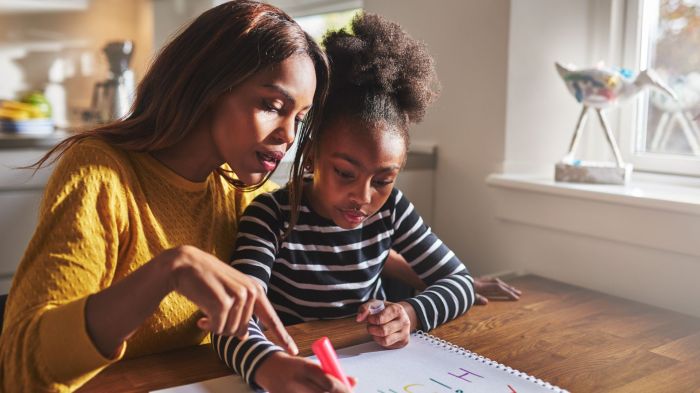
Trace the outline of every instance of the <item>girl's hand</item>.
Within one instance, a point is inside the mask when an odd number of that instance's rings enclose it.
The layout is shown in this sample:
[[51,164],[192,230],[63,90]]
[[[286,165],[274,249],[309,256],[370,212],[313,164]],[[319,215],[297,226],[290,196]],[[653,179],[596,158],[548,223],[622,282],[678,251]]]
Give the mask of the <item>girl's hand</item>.
[[217,334],[238,336],[241,340],[247,338],[248,323],[254,312],[269,330],[277,337],[288,352],[292,354],[298,353],[296,345],[277,315],[260,285],[251,278],[231,267],[214,256],[192,246],[182,246],[166,251],[158,257],[165,259],[169,272],[169,289],[178,292],[196,304],[205,315],[197,323],[200,328]]
[[[316,363],[308,359],[289,355],[282,352],[276,352],[262,362],[254,376],[255,382],[270,393],[286,392],[311,393],[321,392],[338,393],[348,393],[352,390],[335,377],[323,372],[322,368]],[[348,377],[354,388],[356,379]]]
[[417,317],[413,308],[410,304],[403,302],[400,303],[384,302],[385,306],[383,310],[375,314],[370,314],[370,306],[377,300],[372,300],[360,306],[356,320],[359,322],[367,321],[367,330],[369,334],[373,336],[374,341],[385,348],[392,349],[401,348],[407,345],[409,341],[410,332],[416,328],[417,322]]
[[497,278],[475,278],[474,287],[476,294],[475,304],[480,305],[484,305],[488,304],[488,299],[511,300],[518,300],[522,293],[521,291]]

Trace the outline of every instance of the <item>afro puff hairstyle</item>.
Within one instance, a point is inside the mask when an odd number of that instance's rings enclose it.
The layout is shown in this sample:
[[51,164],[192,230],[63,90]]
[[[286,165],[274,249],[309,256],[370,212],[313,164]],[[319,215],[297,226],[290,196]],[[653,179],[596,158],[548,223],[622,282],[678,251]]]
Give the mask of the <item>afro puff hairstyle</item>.
[[339,118],[351,117],[370,125],[383,122],[397,126],[408,145],[408,125],[421,121],[429,104],[437,98],[439,86],[433,58],[429,54],[425,45],[409,36],[400,26],[376,14],[360,13],[354,17],[350,25],[351,31],[344,29],[327,33],[322,41],[331,65],[331,83],[322,122],[326,126]]

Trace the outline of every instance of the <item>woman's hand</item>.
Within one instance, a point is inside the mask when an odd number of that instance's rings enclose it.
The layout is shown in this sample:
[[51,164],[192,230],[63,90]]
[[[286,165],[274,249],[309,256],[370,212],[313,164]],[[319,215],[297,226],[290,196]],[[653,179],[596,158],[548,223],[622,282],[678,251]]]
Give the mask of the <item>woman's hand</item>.
[[170,261],[171,271],[168,289],[178,292],[196,304],[206,316],[198,321],[199,328],[221,335],[233,335],[243,339],[247,338],[248,323],[255,312],[264,325],[278,338],[288,352],[294,354],[298,353],[297,347],[269,302],[261,286],[251,278],[231,267],[214,256],[195,247],[183,246],[166,251],[162,257]]
[[374,341],[385,348],[392,349],[401,348],[407,345],[409,341],[410,332],[417,327],[417,317],[415,311],[411,305],[405,302],[395,303],[385,301],[383,310],[375,314],[370,314],[369,306],[377,300],[372,300],[360,306],[358,310],[356,321],[359,322],[367,321],[367,330],[369,334],[373,336]]
[[265,323],[289,353],[297,354],[297,348],[276,314],[260,286],[251,279],[210,254],[191,246],[181,246],[163,252],[144,265],[116,283],[88,297],[85,310],[86,327],[89,335],[98,350],[106,357],[114,357],[127,339],[153,314],[164,297],[173,291],[177,291],[197,305],[207,318],[198,322],[199,327],[213,332],[243,337],[247,336],[247,326],[253,311]]
[[514,300],[518,300],[522,293],[521,291],[497,278],[475,278],[474,285],[476,296],[475,304],[480,305],[486,305],[490,301],[487,299]]
[[[324,392],[335,393],[348,393],[352,390],[339,380],[323,371],[318,364],[308,359],[289,355],[282,352],[276,352],[262,362],[254,376],[255,382],[270,393],[294,392],[299,393],[320,393]],[[355,383],[354,378],[348,377],[353,387]]]

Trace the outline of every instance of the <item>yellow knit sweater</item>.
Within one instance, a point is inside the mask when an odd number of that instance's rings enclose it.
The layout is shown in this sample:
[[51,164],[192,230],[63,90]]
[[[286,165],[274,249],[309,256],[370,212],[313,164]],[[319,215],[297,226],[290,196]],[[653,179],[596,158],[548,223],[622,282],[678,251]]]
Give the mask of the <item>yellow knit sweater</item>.
[[191,182],[174,173],[147,154],[119,150],[96,138],[82,142],[68,150],[60,160],[47,185],[39,214],[39,224],[15,276],[9,296],[0,342],[0,384],[3,392],[73,391],[107,365],[122,358],[152,353],[203,343],[208,335],[196,327],[196,306],[178,294],[172,293],[163,300],[155,313],[147,319],[114,359],[104,358],[97,350],[86,332],[84,311],[87,296],[97,292],[126,276],[163,251],[179,245],[192,245],[227,261],[232,251],[239,215],[255,195],[273,188],[272,183],[253,193],[240,193],[214,173],[201,183]]

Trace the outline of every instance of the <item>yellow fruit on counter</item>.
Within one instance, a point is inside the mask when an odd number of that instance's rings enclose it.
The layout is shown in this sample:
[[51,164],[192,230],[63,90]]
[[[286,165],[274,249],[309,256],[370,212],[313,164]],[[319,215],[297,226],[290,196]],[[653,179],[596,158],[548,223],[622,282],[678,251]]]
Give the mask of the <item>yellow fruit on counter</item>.
[[[45,115],[41,109],[31,104],[15,101],[7,100],[0,103],[0,109],[4,109],[12,111],[22,112],[26,112],[28,117],[22,117],[25,118],[45,118]],[[18,116],[22,116],[23,115],[15,114]]]
[[4,107],[0,107],[0,119],[11,120],[15,121],[20,120],[26,120],[31,118],[31,113],[28,111],[20,110]]
[[42,115],[41,117],[49,118],[52,114],[52,109],[50,103],[43,93],[38,91],[34,91],[29,93],[22,98],[22,102],[29,104],[36,108],[40,111]]

